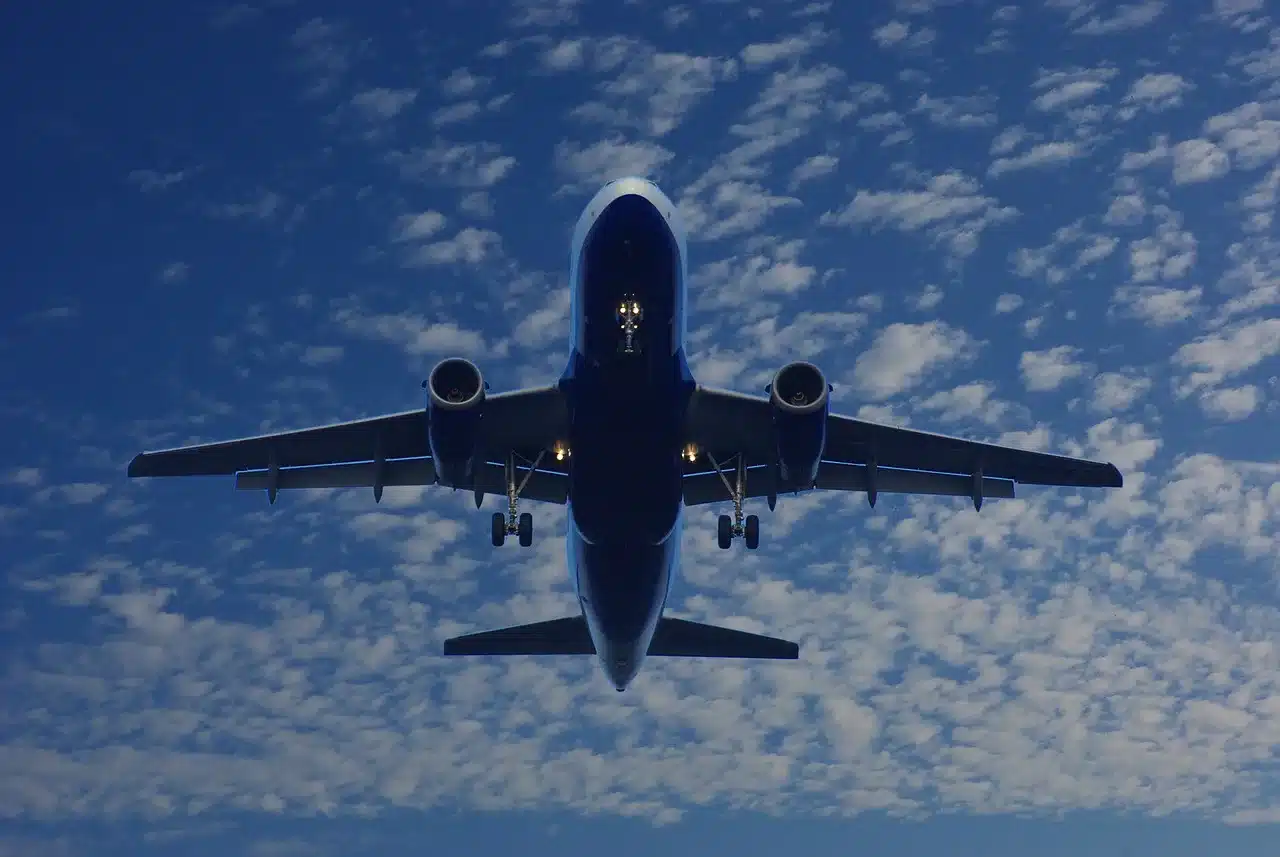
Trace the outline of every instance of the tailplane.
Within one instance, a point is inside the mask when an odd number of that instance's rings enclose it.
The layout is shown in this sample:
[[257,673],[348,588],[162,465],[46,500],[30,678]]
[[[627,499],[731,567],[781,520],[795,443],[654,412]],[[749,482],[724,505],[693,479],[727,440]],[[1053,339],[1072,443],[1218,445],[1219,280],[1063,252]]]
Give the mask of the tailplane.
[[593,655],[596,651],[583,617],[575,616],[460,636],[446,640],[444,644],[444,656],[493,655]]
[[[751,659],[794,660],[798,658],[799,647],[796,643],[776,638],[680,619],[664,617],[659,621],[647,653],[651,656]],[[594,655],[596,650],[583,616],[569,617],[459,636],[445,641],[443,654],[447,656]]]
[[798,659],[799,647],[796,643],[776,638],[675,618],[661,618],[648,651],[648,656],[679,656],[703,658],[728,658],[793,660]]

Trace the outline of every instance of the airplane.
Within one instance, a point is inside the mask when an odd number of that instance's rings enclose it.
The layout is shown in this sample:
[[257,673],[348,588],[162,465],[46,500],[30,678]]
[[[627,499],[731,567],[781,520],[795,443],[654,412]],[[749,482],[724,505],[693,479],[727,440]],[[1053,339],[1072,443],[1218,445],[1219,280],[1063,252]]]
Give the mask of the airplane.
[[272,505],[281,489],[369,487],[378,503],[386,486],[434,485],[473,492],[477,510],[487,495],[505,496],[507,510],[491,514],[491,543],[498,548],[512,535],[525,548],[533,543],[533,518],[518,506],[523,498],[567,507],[566,557],[578,605],[571,616],[451,638],[443,646],[445,656],[595,655],[616,691],[629,687],[647,656],[796,660],[800,649],[794,642],[663,615],[680,560],[685,508],[731,502],[732,513],[717,517],[717,546],[727,550],[739,538],[750,551],[760,546],[760,517],[743,513],[746,499],[765,497],[771,512],[780,496],[816,490],[862,492],[873,509],[881,493],[969,497],[978,512],[987,498],[1013,498],[1015,484],[1079,487],[1123,487],[1122,475],[1114,465],[897,427],[830,412],[831,385],[815,363],[793,360],[777,370],[761,397],[698,384],[686,358],[687,237],[677,208],[652,180],[630,177],[608,182],[592,197],[575,225],[570,254],[571,323],[567,367],[553,384],[492,394],[476,363],[460,357],[442,359],[423,382],[426,406],[349,422],[138,454],[127,468],[130,478],[234,474],[236,489],[265,490]]

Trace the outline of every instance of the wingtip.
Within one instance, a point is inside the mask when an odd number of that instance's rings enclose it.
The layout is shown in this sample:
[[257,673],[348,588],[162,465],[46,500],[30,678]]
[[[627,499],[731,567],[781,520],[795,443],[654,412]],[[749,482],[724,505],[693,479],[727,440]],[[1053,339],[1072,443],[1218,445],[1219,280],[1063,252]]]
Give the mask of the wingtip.
[[142,463],[145,453],[138,453],[130,462],[127,469],[127,476],[131,478],[135,478],[142,475]]
[[1108,487],[1118,488],[1122,488],[1124,484],[1123,475],[1115,465],[1109,462],[1110,474],[1112,480]]

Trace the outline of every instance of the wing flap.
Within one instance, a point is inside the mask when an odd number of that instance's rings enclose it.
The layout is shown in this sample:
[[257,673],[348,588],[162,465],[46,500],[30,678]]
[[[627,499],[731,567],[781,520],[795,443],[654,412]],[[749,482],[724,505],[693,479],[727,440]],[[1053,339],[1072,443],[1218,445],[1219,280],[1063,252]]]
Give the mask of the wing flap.
[[445,641],[443,655],[448,656],[480,656],[549,655],[595,655],[595,648],[583,617],[575,616],[459,636]]
[[687,657],[792,660],[798,659],[799,647],[796,643],[780,639],[682,619],[663,617],[659,622],[648,650],[648,656],[683,656]]
[[[973,494],[973,476],[877,467],[875,480],[877,491],[883,494],[908,494],[969,497]],[[851,492],[866,492],[869,488],[869,471],[865,465],[823,461],[819,467],[815,489]],[[718,475],[713,472],[686,476],[683,485],[684,500],[686,507],[731,501],[731,497]],[[746,498],[768,496],[771,481],[768,466],[758,465],[746,470]],[[1015,483],[1010,480],[983,476],[982,495],[985,499],[1008,499],[1015,497]],[[779,495],[809,489],[783,483],[778,486]]]
[[273,453],[280,468],[299,467],[374,459],[380,451],[387,458],[415,458],[429,455],[426,411],[420,409],[349,422],[212,443],[141,453],[132,460],[128,469],[129,477],[160,477],[214,475],[231,475],[239,471],[269,468]]
[[[982,470],[983,476],[1017,483],[1071,487],[1123,487],[1123,477],[1113,464],[1046,453],[875,423],[833,413],[828,417],[825,459],[842,464],[863,464],[874,459],[879,469],[892,468],[904,471],[970,475]],[[742,452],[750,465],[768,464],[773,454],[772,406],[766,398],[699,386],[689,407],[686,425],[688,440],[725,458]],[[888,490],[877,477],[877,488]],[[935,480],[926,484],[937,486],[946,484]],[[995,486],[989,496],[998,496]],[[951,493],[931,490],[922,493]]]
[[[267,470],[274,459],[279,469],[365,462],[369,462],[381,455],[385,460],[426,458],[429,454],[427,409],[423,408],[359,420],[230,440],[141,453],[132,460],[127,471],[130,477],[162,477],[236,474],[241,471]],[[568,418],[563,395],[557,387],[547,386],[505,392],[485,399],[480,446],[486,459],[503,460],[510,451],[531,458],[565,437]]]
[[987,443],[927,432],[878,424],[849,417],[834,415],[828,419],[828,440],[827,451],[831,458],[849,462],[864,461],[874,456],[879,466],[952,473],[970,474],[980,468],[985,475],[1025,484],[1070,487],[1123,487],[1122,476],[1113,464]]
[[[374,461],[279,469],[277,488],[281,490],[298,489],[374,487],[378,470]],[[385,461],[381,485],[386,487],[436,485],[436,474],[430,458]],[[538,470],[533,472],[520,495],[524,499],[563,505],[567,502],[568,480],[565,474]],[[491,462],[482,463],[476,478],[476,487],[485,493],[505,496],[506,491],[503,465]],[[270,486],[270,473],[267,469],[237,472],[235,488],[239,490],[267,490]],[[528,471],[520,470],[519,479]]]

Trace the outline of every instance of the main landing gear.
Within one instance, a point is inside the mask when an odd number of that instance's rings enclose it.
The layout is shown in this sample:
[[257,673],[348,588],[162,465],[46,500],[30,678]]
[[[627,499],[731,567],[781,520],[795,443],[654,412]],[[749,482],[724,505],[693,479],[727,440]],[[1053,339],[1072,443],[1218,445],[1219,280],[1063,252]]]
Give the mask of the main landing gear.
[[528,468],[522,480],[517,483],[517,472],[514,453],[508,453],[505,465],[505,474],[508,504],[508,513],[495,512],[492,517],[491,526],[491,540],[494,547],[503,546],[507,535],[517,535],[520,546],[528,547],[532,544],[533,530],[532,514],[526,512],[521,514],[518,509],[518,498],[545,454],[544,449]]
[[718,518],[717,539],[719,547],[723,550],[729,549],[734,538],[743,536],[747,549],[754,550],[759,547],[760,528],[759,517],[753,514],[744,516],[743,509],[746,487],[746,475],[745,458],[740,454],[736,455],[735,481],[731,484],[721,465],[711,454],[707,453],[708,457],[729,494],[734,504],[734,516],[722,515]]

